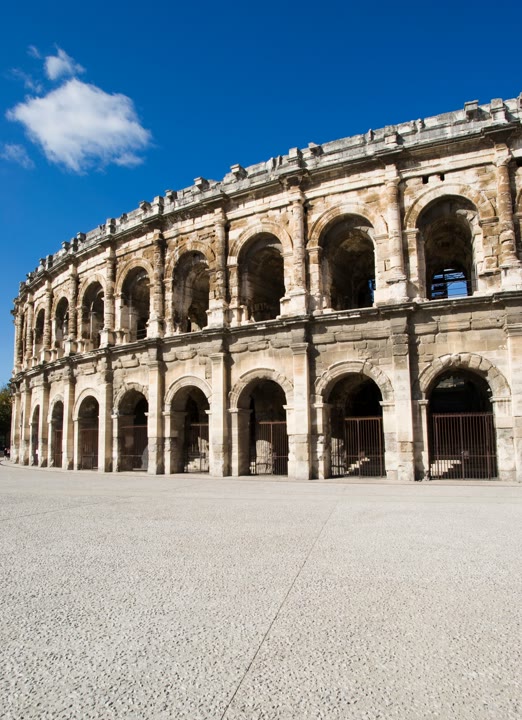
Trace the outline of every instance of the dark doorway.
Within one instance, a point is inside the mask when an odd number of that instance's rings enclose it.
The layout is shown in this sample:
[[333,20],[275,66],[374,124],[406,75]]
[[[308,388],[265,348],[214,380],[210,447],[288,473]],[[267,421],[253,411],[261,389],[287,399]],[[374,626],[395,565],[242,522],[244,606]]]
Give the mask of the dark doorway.
[[98,468],[99,405],[95,397],[89,396],[82,401],[79,411],[78,418],[78,468],[82,470],[90,470]]
[[370,379],[360,375],[353,374],[339,381],[334,388],[330,398],[331,408],[331,476],[336,477],[381,477],[386,475],[381,401],[382,396],[378,386]]
[[132,470],[148,470],[148,425],[147,421],[148,411],[148,400],[139,392],[131,389],[124,397],[120,405],[118,422],[119,428],[118,438],[119,456],[118,467],[119,471]]
[[429,476],[434,479],[490,479],[497,476],[497,463],[494,418],[490,398],[490,389],[484,379],[471,373],[449,371],[438,378],[431,392],[429,400]]

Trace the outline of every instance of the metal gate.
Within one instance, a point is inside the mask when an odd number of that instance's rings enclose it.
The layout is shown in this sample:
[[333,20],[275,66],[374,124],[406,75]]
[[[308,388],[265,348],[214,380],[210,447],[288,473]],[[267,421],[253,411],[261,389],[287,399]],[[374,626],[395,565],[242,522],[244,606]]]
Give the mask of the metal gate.
[[250,469],[251,474],[256,474],[288,475],[288,444],[287,425],[286,421],[259,421],[255,423],[254,444],[251,448]]
[[184,465],[184,472],[209,472],[209,428],[208,423],[188,423],[185,430]]
[[92,470],[93,469],[98,468],[98,427],[79,427],[79,433],[78,464],[80,469]]
[[384,441],[382,422],[382,416],[372,417],[344,418],[343,431],[336,437],[332,434],[331,447],[331,476],[366,477],[378,477],[385,476]]
[[148,466],[148,433],[147,424],[141,425],[128,425],[120,427],[119,448],[119,470],[147,470]]
[[52,442],[52,459],[53,467],[62,468],[62,443],[63,433],[62,429],[53,429]]
[[479,413],[451,414],[432,414],[430,425],[430,477],[434,479],[489,479],[497,477],[497,461],[493,413]]

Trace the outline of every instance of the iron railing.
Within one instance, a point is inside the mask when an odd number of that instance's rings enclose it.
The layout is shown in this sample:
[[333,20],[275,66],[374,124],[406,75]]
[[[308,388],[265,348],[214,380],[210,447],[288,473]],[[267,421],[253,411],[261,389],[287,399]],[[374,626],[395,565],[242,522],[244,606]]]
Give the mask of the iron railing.
[[382,422],[382,417],[354,417],[345,418],[337,433],[332,432],[331,449],[331,476],[336,477],[344,476],[351,477],[381,477],[385,475],[384,440]]
[[188,423],[185,432],[184,457],[184,472],[209,472],[209,428],[208,423]]
[[286,421],[259,421],[255,423],[254,444],[251,448],[250,459],[250,473],[258,475],[288,475],[288,444],[287,425]]
[[494,420],[492,413],[483,412],[455,414],[457,413],[431,414],[430,431],[430,477],[434,479],[491,479],[498,476]]

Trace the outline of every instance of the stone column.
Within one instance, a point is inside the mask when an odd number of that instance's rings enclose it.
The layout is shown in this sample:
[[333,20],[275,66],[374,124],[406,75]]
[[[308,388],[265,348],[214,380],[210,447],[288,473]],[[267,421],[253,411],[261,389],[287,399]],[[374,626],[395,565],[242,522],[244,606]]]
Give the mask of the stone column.
[[48,431],[49,427],[49,420],[48,416],[49,410],[49,384],[44,377],[42,384],[41,404],[40,408],[38,434],[39,438],[39,448],[38,465],[41,467],[46,467],[48,463],[49,439]]
[[172,453],[172,438],[171,415],[170,409],[163,412],[164,422],[164,468],[165,474],[173,474]]
[[14,463],[20,463],[21,451],[20,445],[21,441],[21,410],[22,406],[21,401],[21,394],[19,385],[14,392],[13,401],[10,445],[10,456]]
[[329,306],[329,298],[325,296],[322,280],[322,269],[321,265],[322,261],[322,248],[318,247],[308,248],[308,260],[310,283],[310,301],[311,309],[314,314],[321,313],[323,309]]
[[116,274],[116,255],[113,247],[109,246],[107,252],[107,256],[105,272],[106,286],[104,302],[104,325],[100,339],[100,346],[102,347],[115,344],[115,298],[114,294]]
[[48,362],[50,358],[52,327],[52,320],[51,316],[52,310],[52,301],[53,293],[51,283],[48,279],[46,286],[44,314],[44,326],[42,342],[42,347],[39,360],[42,363]]
[[112,468],[113,472],[120,472],[119,444],[120,440],[119,433],[119,414],[116,409],[111,415],[112,429]]
[[226,323],[227,309],[227,285],[226,281],[227,273],[226,259],[227,245],[227,220],[225,212],[222,208],[218,208],[214,214],[214,228],[215,238],[214,242],[215,260],[214,266],[211,270],[211,281],[208,316],[208,327],[214,327],[222,326]]
[[148,412],[148,474],[164,474],[163,419],[164,385],[164,364],[159,358],[159,353],[157,347],[149,348],[149,359],[148,364],[149,372],[148,389],[149,387]]
[[429,421],[428,412],[429,401],[426,399],[416,401],[417,411],[415,434],[416,439],[415,444],[418,449],[416,453],[416,470],[418,477],[427,480],[431,479],[431,473],[429,451],[429,430],[428,425]]
[[165,242],[163,236],[160,231],[155,231],[152,238],[152,242],[154,251],[153,264],[153,275],[151,285],[151,296],[150,300],[151,310],[148,324],[147,337],[152,338],[162,338],[164,334],[165,309],[164,292],[165,250]]
[[23,331],[23,324],[21,308],[17,304],[16,309],[12,313],[14,317],[15,331],[15,344],[13,364],[14,372],[17,373],[21,371],[23,360],[23,339],[22,335]]
[[173,310],[172,306],[173,302],[172,281],[172,277],[168,278],[165,278],[163,282],[164,287],[165,307],[165,336],[169,337],[174,334]]
[[293,357],[293,377],[294,395],[292,412],[287,424],[289,435],[289,454],[288,475],[299,480],[308,480],[310,476],[310,400],[308,351],[308,343],[300,342],[291,345]]
[[495,147],[497,172],[497,210],[499,222],[500,265],[502,276],[502,290],[518,290],[522,288],[522,267],[516,253],[516,243],[513,210],[513,202],[511,190],[510,167],[512,156],[508,147],[502,143]]
[[499,473],[500,479],[512,479],[522,483],[522,374],[519,370],[522,353],[522,314],[516,304],[507,308],[505,329],[507,336],[507,349],[511,371],[510,383],[511,389],[511,401],[508,407],[502,398],[493,398],[497,436],[497,446]]
[[236,258],[228,258],[228,269],[229,287],[230,295],[229,312],[230,326],[237,326],[242,324],[243,320],[247,320],[247,311],[246,307],[240,305],[239,270]]
[[28,381],[24,381],[21,390],[21,404],[20,427],[20,458],[19,462],[24,465],[29,465],[30,435],[30,427],[31,419],[30,415],[31,405],[31,390]]
[[113,374],[108,362],[105,359],[101,367],[98,368],[99,377],[102,382],[99,395],[99,416],[98,439],[98,470],[105,472],[110,472],[112,468],[112,415],[113,393]]
[[232,476],[248,475],[250,471],[249,460],[249,442],[250,420],[250,409],[235,408],[229,411],[231,415],[231,472]]
[[331,404],[325,403],[320,400],[313,405],[315,417],[315,438],[312,434],[313,449],[315,456],[312,460],[312,465],[318,479],[325,479],[331,477]]
[[26,305],[27,309],[26,314],[26,325],[25,330],[26,334],[25,355],[26,366],[31,368],[31,363],[33,352],[33,338],[34,330],[33,332],[34,312],[34,302],[31,296],[27,301]]
[[70,366],[65,366],[63,374],[63,391],[64,401],[63,424],[62,447],[62,467],[70,471],[74,466],[74,460],[75,450],[73,426],[73,417],[75,394],[75,380],[73,368]]
[[392,165],[387,167],[386,173],[387,177],[385,187],[385,203],[388,226],[388,241],[389,257],[385,259],[386,272],[385,277],[388,288],[387,301],[394,303],[406,302],[408,298],[407,287],[407,280],[404,269],[404,257],[402,239],[402,221],[400,201],[400,177],[396,167]]
[[73,418],[73,453],[74,451],[73,460],[73,469],[76,471],[80,469],[79,464],[80,460],[79,455],[79,422],[78,418]]
[[[81,334],[81,316],[78,320],[78,278],[77,269],[73,264],[71,271],[69,282],[70,291],[69,292],[70,299],[69,310],[68,337],[64,344],[65,355],[70,355],[76,353],[78,339]],[[77,329],[80,324],[80,331]]]
[[[383,407],[383,425],[385,434],[387,474],[390,479],[395,479],[401,482],[414,481],[414,445],[411,388],[411,379],[409,350],[408,319],[403,316],[390,318],[390,335],[392,347],[393,375],[392,382],[395,400],[393,404],[385,401],[381,403]],[[393,444],[392,425],[395,432],[396,444],[395,454],[391,445]]]
[[221,352],[210,355],[211,365],[211,379],[212,391],[209,420],[210,460],[210,474],[217,477],[222,477],[227,475],[229,471],[229,459],[228,455],[229,443],[228,435],[227,388],[226,355]]
[[299,192],[291,197],[290,211],[290,218],[293,247],[293,253],[291,257],[291,268],[285,268],[286,294],[281,304],[281,315],[305,315],[307,310],[306,263],[306,255],[305,246],[306,242],[305,231],[305,215],[304,204],[306,200],[304,193]]
[[170,434],[169,441],[171,455],[170,460],[171,473],[179,473],[183,472],[184,466],[184,451],[185,429],[185,424],[186,412],[182,411],[178,411],[170,410]]

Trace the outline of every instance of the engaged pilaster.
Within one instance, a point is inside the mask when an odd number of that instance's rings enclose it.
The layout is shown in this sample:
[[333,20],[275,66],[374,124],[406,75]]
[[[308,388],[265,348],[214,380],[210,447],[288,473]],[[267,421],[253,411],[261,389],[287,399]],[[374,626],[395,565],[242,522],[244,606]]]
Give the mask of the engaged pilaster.
[[407,287],[407,280],[404,269],[404,259],[402,237],[402,221],[400,201],[400,177],[395,165],[389,165],[386,171],[387,177],[385,187],[385,203],[388,225],[389,256],[385,261],[385,281],[388,287],[388,301],[396,303],[406,302],[408,298]]
[[499,144],[495,146],[497,173],[497,208],[499,223],[500,265],[502,273],[502,290],[514,290],[522,288],[522,266],[516,254],[516,245],[512,195],[511,190],[510,167],[512,156],[508,147],[504,144]]

